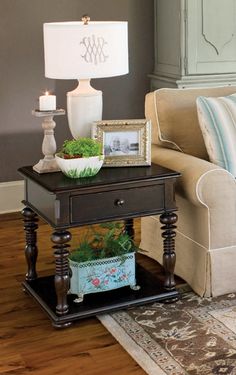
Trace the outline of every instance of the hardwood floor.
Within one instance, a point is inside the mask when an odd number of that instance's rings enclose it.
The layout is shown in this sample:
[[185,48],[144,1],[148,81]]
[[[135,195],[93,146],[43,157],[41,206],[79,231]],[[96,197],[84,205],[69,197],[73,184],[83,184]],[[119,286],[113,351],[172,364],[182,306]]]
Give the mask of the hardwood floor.
[[[0,271],[0,294],[1,298],[0,311],[0,341],[1,345],[0,358],[0,374],[30,374],[39,375],[67,374],[100,375],[107,373],[115,375],[145,375],[145,373],[108,332],[96,318],[85,319],[73,324],[69,329],[57,330],[53,328],[49,319],[33,299],[22,291],[21,284],[24,278],[26,268],[24,254],[25,239],[21,217],[19,213],[0,215]],[[51,227],[39,220],[38,239],[39,255],[37,265],[38,274],[54,273],[54,262],[50,239]],[[144,259],[149,268],[161,276],[162,270],[151,259]],[[76,239],[86,228],[72,229],[73,238],[72,247]],[[136,240],[139,243],[140,233],[140,220],[135,220]]]

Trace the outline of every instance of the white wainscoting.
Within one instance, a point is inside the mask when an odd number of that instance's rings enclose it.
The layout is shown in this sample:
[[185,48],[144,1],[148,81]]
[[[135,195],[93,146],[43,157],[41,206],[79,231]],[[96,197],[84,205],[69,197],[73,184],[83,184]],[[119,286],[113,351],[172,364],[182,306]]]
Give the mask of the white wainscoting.
[[21,181],[16,181],[6,182],[0,183],[0,214],[13,212],[20,211],[23,207],[23,206],[21,202],[24,198],[24,182],[23,180]]

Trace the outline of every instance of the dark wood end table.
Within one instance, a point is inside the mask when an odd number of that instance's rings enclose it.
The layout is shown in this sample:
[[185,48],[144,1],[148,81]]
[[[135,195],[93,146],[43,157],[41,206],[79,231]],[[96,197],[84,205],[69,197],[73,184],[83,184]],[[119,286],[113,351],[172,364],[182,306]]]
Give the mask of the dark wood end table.
[[[25,290],[36,299],[49,316],[55,327],[66,327],[74,320],[118,309],[151,302],[179,298],[175,286],[174,274],[175,260],[175,229],[177,220],[175,198],[175,181],[181,174],[153,164],[149,167],[104,168],[95,176],[90,178],[74,179],[69,179],[60,172],[44,174],[39,174],[30,167],[21,167],[18,172],[25,178],[25,198],[23,202],[26,206],[22,212],[24,219],[24,227],[26,234],[26,243],[25,252],[28,269],[23,285]],[[116,220],[124,220],[126,231],[132,236],[134,235],[133,224],[133,218],[160,214],[160,220],[162,224],[163,250],[163,264],[165,271],[165,280],[163,285],[152,275],[141,266],[137,267],[137,283],[141,286],[140,290],[133,290],[127,287],[106,292],[86,295],[82,304],[75,304],[72,296],[68,294],[70,280],[69,275],[68,257],[69,253],[68,249],[71,238],[70,228],[84,225]],[[53,245],[55,260],[55,275],[44,277],[37,277],[36,264],[38,252],[37,245],[37,214],[54,228],[51,238]]]

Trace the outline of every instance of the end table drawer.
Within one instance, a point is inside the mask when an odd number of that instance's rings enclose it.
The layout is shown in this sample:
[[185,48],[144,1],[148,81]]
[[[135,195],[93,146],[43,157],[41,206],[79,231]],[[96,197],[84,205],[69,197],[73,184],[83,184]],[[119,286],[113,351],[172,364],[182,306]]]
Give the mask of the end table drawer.
[[70,205],[71,211],[71,224],[80,223],[85,223],[88,221],[92,221],[115,218],[119,218],[123,215],[137,215],[141,216],[142,213],[152,212],[156,210],[164,210],[164,183],[155,185],[138,188],[124,189],[99,193],[93,193],[84,195],[82,194],[71,197]]

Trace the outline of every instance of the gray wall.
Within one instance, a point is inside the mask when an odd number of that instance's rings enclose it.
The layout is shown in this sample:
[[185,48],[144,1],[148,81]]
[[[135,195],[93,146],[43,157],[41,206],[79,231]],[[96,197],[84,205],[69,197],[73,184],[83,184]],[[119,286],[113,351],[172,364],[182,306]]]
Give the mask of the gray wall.
[[[17,168],[24,165],[33,165],[42,157],[41,148],[43,135],[40,120],[35,118],[31,114],[32,109],[38,108],[38,97],[46,88],[53,91],[57,96],[57,107],[66,108],[66,92],[76,88],[76,81],[51,80],[44,77],[43,35],[43,22],[79,20],[83,14],[88,13],[93,20],[127,20],[129,28],[129,55],[130,71],[128,75],[119,77],[93,80],[92,86],[103,91],[104,103],[103,119],[144,118],[144,97],[149,88],[149,80],[147,75],[153,71],[153,0],[11,0],[0,0],[0,142],[0,182],[16,180],[21,178],[17,172]],[[66,116],[55,117],[57,125],[55,131],[56,141],[59,148],[63,140],[71,137],[68,127]]]

